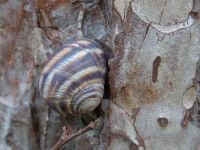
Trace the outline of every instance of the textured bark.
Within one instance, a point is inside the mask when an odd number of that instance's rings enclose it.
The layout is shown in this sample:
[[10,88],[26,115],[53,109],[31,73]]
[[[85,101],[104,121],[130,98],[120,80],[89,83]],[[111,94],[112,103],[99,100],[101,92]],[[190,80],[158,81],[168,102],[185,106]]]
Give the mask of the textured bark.
[[[97,129],[89,131],[66,144],[62,149],[77,150],[88,150],[92,149],[105,150],[121,150],[136,149],[158,150],[162,147],[163,149],[192,150],[200,149],[200,132],[199,128],[200,114],[200,21],[199,13],[200,9],[200,2],[196,0],[120,0],[101,0],[99,6],[94,10],[86,12],[83,23],[84,37],[94,39],[100,43],[106,51],[113,51],[114,57],[109,60],[109,81],[110,89],[106,89],[106,94],[110,95],[109,99],[104,99],[98,112],[75,118],[69,118],[74,130],[84,126],[99,115],[104,118],[103,125],[99,124]],[[40,96],[38,88],[38,81],[43,67],[50,56],[66,41],[78,37],[77,19],[80,8],[72,4],[70,0],[0,0],[0,116],[0,149],[5,150],[14,149],[18,150],[37,149],[46,150],[51,148],[60,137],[65,120],[48,108]]]

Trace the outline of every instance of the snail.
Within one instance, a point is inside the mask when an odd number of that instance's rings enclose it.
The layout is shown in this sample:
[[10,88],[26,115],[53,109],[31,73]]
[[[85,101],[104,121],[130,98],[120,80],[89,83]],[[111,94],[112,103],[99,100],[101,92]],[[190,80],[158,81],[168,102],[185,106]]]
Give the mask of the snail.
[[[79,115],[86,114],[93,111],[101,102],[103,98],[104,92],[104,86],[106,71],[107,62],[106,55],[99,44],[92,40],[88,39],[80,39],[78,40],[70,41],[62,46],[59,51],[54,54],[47,63],[43,70],[39,83],[39,90],[41,95],[46,102],[48,106],[58,113],[62,115],[66,119],[68,115]],[[63,128],[64,132],[63,136],[67,139],[70,139],[91,129],[95,128],[94,122],[92,122],[76,134],[72,134],[72,137],[69,138],[68,135],[70,127],[69,125]],[[56,145],[52,150],[58,149]],[[56,144],[59,148],[62,145]]]
[[104,86],[105,86],[108,90],[107,84],[104,85],[105,78],[107,79],[107,62],[110,56],[107,52],[103,50],[99,44],[93,40],[88,39],[84,38],[82,28],[84,16],[85,12],[90,11],[96,8],[101,0],[74,0],[72,4],[75,6],[80,7],[80,11],[78,16],[77,25],[78,30],[77,35],[79,40],[76,40],[68,42],[61,47],[59,51],[54,54],[47,63],[43,70],[39,83],[39,90],[43,98],[46,102],[48,106],[58,113],[62,115],[67,123],[63,128],[63,134],[57,143],[53,147],[51,150],[57,150],[64,144],[75,137],[91,129],[95,129],[98,123],[102,121],[100,117],[94,121],[90,122],[87,126],[81,129],[74,133],[70,133],[71,128],[68,122],[68,116],[74,116],[86,114],[91,112],[97,108],[101,102],[103,98],[104,94]]
[[41,77],[39,86],[40,92],[42,96],[50,107],[51,108],[62,115],[65,116],[69,114],[73,115],[82,114],[88,113],[94,110],[100,103],[103,97],[104,93],[104,81],[106,70],[106,62],[105,55],[99,44],[94,41],[87,39],[81,39],[66,44],[54,55],[52,57],[43,69]]
[[[79,115],[88,113],[93,111],[100,103],[103,97],[104,93],[104,86],[106,71],[106,56],[100,45],[94,41],[89,39],[81,39],[79,40],[75,40],[67,43],[62,46],[59,51],[54,54],[47,63],[44,68],[40,79],[39,86],[40,93],[43,98],[46,102],[48,106],[61,115],[65,118],[69,115]],[[89,125],[87,129],[92,128]]]

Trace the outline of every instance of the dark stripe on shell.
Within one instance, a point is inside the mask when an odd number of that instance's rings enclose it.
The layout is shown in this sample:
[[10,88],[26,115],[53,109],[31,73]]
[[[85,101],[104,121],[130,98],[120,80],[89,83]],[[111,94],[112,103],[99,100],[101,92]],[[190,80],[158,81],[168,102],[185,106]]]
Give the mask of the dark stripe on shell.
[[[81,51],[82,48],[78,47],[73,47],[73,50],[72,50],[64,55],[65,56],[60,57],[54,64],[51,68],[48,69],[50,73],[52,71],[50,70],[54,70],[52,69],[57,68],[57,66],[66,61],[68,61],[66,60],[75,54]],[[52,57],[52,61],[54,58],[55,57]]]
[[75,74],[80,71],[86,68],[94,66],[97,66],[97,63],[90,53],[87,54],[80,59],[77,59],[72,62],[64,67],[63,70],[72,73],[70,74]]
[[79,98],[86,94],[91,92],[98,91],[101,93],[105,92],[104,91],[104,87],[102,86],[101,88],[99,85],[97,89],[95,84],[92,85],[89,85],[86,87],[82,89],[81,90],[80,88],[81,92],[77,92],[72,98],[72,104],[74,102],[75,103],[78,99]]
[[[73,75],[71,74],[66,72],[60,71],[58,72],[56,72],[53,77],[50,84],[51,84],[51,87],[48,91],[48,93],[52,93],[49,95],[54,96],[55,96],[55,95],[57,91],[60,86],[61,85]],[[59,82],[59,84],[56,83]],[[55,92],[52,91],[53,89],[54,91]]]
[[81,113],[79,111],[82,104],[85,103],[86,99],[88,101],[90,99],[99,99],[99,102],[101,98],[95,95],[93,95],[88,97],[87,97],[81,101],[80,101],[74,105],[73,106],[73,111],[77,113]]
[[62,99],[59,103],[59,106],[61,110],[64,114],[67,114],[68,113],[66,105],[66,102],[63,100]]
[[[81,51],[84,51],[84,49],[90,49],[92,53],[93,51],[94,53],[97,48],[100,50],[101,50],[99,45],[95,42],[94,42],[87,40],[91,43],[85,45],[83,44],[79,44],[78,43],[79,47],[73,46],[73,44],[78,44],[75,42],[68,44],[67,44],[61,48],[58,52],[51,57],[51,60],[54,59],[55,56],[64,49],[67,48],[72,48],[72,50],[64,55],[57,61],[56,61],[54,65],[50,68],[48,69],[51,70],[53,68],[55,68],[61,63],[65,61],[72,56],[77,53]],[[48,66],[48,63],[47,64]]]
[[78,79],[77,80],[77,81],[71,83],[71,84],[68,89],[70,93],[75,89],[79,87],[82,83],[85,83],[91,80],[98,79],[102,79],[102,83],[104,81],[103,78],[104,78],[104,74],[100,71],[97,71],[93,73],[88,72],[88,74],[86,74]]
[[[74,60],[73,63],[68,64],[65,68],[61,71],[55,74],[53,77],[51,84],[52,88],[55,85],[56,81],[60,80],[62,80],[58,82],[62,83],[57,85],[59,86],[53,88],[55,89],[55,95],[56,93],[56,92],[63,83],[68,80],[71,76],[89,67],[96,66],[97,66],[96,62],[89,59],[93,59],[90,53],[86,55],[79,60]],[[104,72],[103,74],[100,70],[99,72],[92,73],[88,73],[78,79],[77,80],[77,81],[72,83],[72,84],[68,89],[68,91],[66,91],[66,94],[71,94],[71,91],[76,88],[82,83],[89,80],[94,79],[100,79],[104,78]]]
[[72,103],[76,103],[81,96],[82,98],[82,96],[87,94],[88,93],[95,92],[96,91],[100,91],[100,93],[103,93],[104,91],[104,87],[97,86],[99,87],[97,89],[96,85],[89,85],[89,88],[88,86],[84,87],[86,88],[80,89],[80,91],[75,94],[72,98]]
[[46,66],[49,62],[50,61],[54,58],[52,57],[54,57],[59,53],[64,50],[63,49],[67,48],[65,47],[69,48],[72,48],[73,50],[74,46],[66,45],[68,46],[62,46],[49,57],[46,63]]
[[[52,78],[51,85],[52,87],[54,87],[56,90],[55,91],[66,81],[74,74],[78,71],[80,71],[81,69],[80,67],[82,66],[82,69],[86,68],[87,66],[86,65],[88,65],[88,61],[87,64],[84,65],[84,63],[81,64],[81,63],[80,64],[78,63],[79,62],[79,60],[74,60],[74,62],[69,64],[65,67],[65,69],[64,68],[62,70],[59,70],[54,74],[53,78]],[[57,81],[59,81],[60,84],[57,85],[57,87],[54,87]],[[71,67],[71,70],[73,69],[73,71],[70,71],[70,68],[69,67]],[[69,71],[69,72],[66,71]],[[71,72],[71,73],[68,73]],[[73,66],[75,66],[73,67]],[[74,70],[74,69],[76,69]],[[78,64],[77,63],[78,63]],[[50,91],[49,92],[50,92]]]
[[41,91],[40,90],[42,96],[44,92],[44,88],[46,84],[45,83],[49,75],[49,72],[48,72],[44,74],[42,74],[43,78],[41,82],[40,80],[40,89]]
[[[74,96],[72,99],[71,106],[74,106],[70,108],[72,109],[72,111],[76,113],[78,113],[78,108],[86,99],[91,98],[98,97],[100,99],[99,95],[87,95],[91,93],[96,94],[95,92],[100,93],[102,93],[102,97],[103,95],[104,89],[99,86],[91,85],[91,86],[83,88],[82,90],[75,95]],[[85,98],[81,100],[82,95],[83,96],[87,96]]]

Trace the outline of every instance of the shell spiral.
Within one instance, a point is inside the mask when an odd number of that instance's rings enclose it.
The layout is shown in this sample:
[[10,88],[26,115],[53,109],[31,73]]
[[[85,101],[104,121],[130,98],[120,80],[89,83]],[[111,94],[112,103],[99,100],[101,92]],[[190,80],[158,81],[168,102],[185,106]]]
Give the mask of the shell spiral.
[[78,40],[65,44],[58,52],[54,54],[43,69],[39,84],[40,92],[42,96],[50,107],[57,112],[63,115],[72,114],[82,114],[87,113],[95,109],[100,103],[103,97],[104,89],[104,81],[106,69],[105,60],[105,55],[99,44],[94,41],[86,39],[81,39],[83,40]]

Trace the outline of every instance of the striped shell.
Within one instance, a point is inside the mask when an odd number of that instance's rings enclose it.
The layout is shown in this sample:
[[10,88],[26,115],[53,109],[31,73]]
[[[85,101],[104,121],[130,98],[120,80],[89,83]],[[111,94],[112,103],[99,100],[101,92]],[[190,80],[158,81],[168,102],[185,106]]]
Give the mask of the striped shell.
[[66,44],[55,54],[51,58],[44,68],[40,80],[40,92],[42,96],[50,107],[57,112],[63,115],[72,114],[82,114],[90,112],[96,108],[100,103],[103,97],[104,89],[104,80],[106,68],[105,62],[105,58],[104,53],[100,46],[95,42],[91,40],[85,39],[77,40]]

